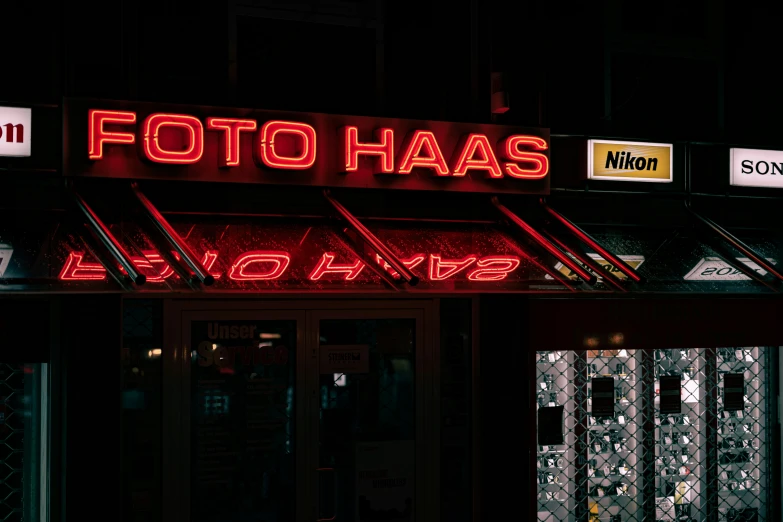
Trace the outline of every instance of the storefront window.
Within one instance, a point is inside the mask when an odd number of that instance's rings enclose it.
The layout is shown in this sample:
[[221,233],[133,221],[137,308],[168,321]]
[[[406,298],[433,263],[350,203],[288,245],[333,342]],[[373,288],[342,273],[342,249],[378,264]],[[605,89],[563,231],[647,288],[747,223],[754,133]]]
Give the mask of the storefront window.
[[281,522],[294,520],[296,504],[295,495],[296,431],[294,401],[297,335],[296,320],[230,320],[214,321],[198,320],[191,323],[190,330],[192,350],[190,385],[190,499],[191,519],[200,522],[219,522],[239,520],[259,520]]
[[441,520],[455,522],[467,522],[473,519],[472,490],[472,417],[472,299],[442,299],[440,306],[441,330],[440,338],[441,408],[441,457]]
[[771,464],[777,415],[774,347],[683,348],[646,350],[622,349],[622,338],[615,338],[614,348],[577,351],[543,351],[537,353],[538,451],[538,521],[547,522],[556,520],[625,521],[653,519],[686,522],[697,520],[719,520],[729,522],[757,522],[769,517],[774,468]]
[[158,300],[134,300],[125,300],[123,308],[123,346],[121,399],[122,403],[123,507],[123,522],[152,522],[161,520],[161,474],[162,352],[162,302]]
[[47,520],[48,478],[46,471],[48,451],[47,437],[48,431],[48,363],[0,363],[0,522]]

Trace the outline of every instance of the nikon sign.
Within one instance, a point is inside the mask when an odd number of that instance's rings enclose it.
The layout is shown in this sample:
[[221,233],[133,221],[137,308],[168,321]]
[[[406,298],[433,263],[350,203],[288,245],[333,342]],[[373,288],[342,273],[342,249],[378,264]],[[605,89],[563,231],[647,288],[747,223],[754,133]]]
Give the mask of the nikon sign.
[[620,181],[653,182],[672,182],[673,163],[672,144],[667,144],[597,140],[588,140],[588,179]]

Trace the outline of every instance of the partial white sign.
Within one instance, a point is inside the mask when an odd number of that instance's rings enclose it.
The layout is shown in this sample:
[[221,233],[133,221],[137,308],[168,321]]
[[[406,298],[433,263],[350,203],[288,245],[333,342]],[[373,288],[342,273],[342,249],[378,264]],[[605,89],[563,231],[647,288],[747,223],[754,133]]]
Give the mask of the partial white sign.
[[783,188],[783,151],[731,148],[730,153],[731,170],[730,177],[730,185],[735,186],[759,187],[768,188]]
[[0,107],[0,156],[15,157],[31,157],[31,108],[24,108]]
[[[593,253],[587,253],[588,256],[595,261],[607,271],[612,273],[620,279],[623,280],[627,279],[627,276],[621,272],[616,266],[605,260],[600,255]],[[634,255],[619,255],[618,257],[636,271],[645,260],[644,256]],[[558,261],[555,265],[555,269],[570,279],[577,280],[578,276],[567,267]],[[551,280],[555,279],[546,273],[545,279]],[[578,262],[574,256],[569,254],[571,258]],[[598,280],[602,279],[599,273]]]
[[415,440],[399,440],[398,441],[360,442],[356,444],[356,521],[361,522],[414,522],[415,480]]
[[4,277],[4,275],[10,262],[11,257],[13,253],[13,249],[10,245],[4,244],[0,244],[0,278]]
[[[752,279],[747,276],[718,257],[706,257],[701,259],[697,265],[683,277],[688,281],[746,281]],[[736,259],[763,276],[768,273],[751,260],[745,257]],[[767,261],[774,265],[776,264],[776,260],[767,257]]]

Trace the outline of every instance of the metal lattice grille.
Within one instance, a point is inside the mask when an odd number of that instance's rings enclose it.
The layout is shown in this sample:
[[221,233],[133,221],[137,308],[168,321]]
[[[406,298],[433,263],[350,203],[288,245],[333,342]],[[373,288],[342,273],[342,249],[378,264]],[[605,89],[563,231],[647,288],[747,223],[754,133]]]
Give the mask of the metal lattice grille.
[[25,412],[24,403],[25,383],[23,366],[0,363],[0,521],[23,520],[23,502],[24,447],[25,435]]
[[[564,444],[538,446],[538,518],[539,522],[579,521],[662,521],[755,522],[766,519],[770,415],[773,392],[767,390],[765,371],[769,366],[770,350],[760,347],[701,349],[545,351],[537,354],[538,408],[563,406]],[[615,392],[604,393],[599,383]]]

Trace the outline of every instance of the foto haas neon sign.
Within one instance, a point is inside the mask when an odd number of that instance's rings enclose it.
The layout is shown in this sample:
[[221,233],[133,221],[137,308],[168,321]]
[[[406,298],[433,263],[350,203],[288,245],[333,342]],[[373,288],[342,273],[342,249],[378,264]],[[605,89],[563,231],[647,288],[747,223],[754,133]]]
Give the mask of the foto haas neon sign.
[[[219,133],[218,163],[221,168],[239,167],[246,153],[240,146],[242,133],[254,133],[252,156],[260,168],[288,170],[307,170],[314,166],[318,158],[317,135],[314,127],[303,122],[274,120],[261,123],[251,119],[208,117],[204,123],[197,117],[184,114],[152,113],[139,123],[136,112],[129,111],[91,109],[88,115],[88,158],[94,161],[102,160],[108,146],[138,144],[142,157],[154,163],[178,165],[197,164],[203,159],[205,148],[205,132]],[[464,177],[472,172],[484,173],[490,179],[510,178],[534,180],[545,178],[549,172],[548,143],[542,137],[526,135],[511,135],[492,143],[486,134],[470,133],[463,136],[451,154],[449,162],[434,132],[427,130],[407,131],[398,150],[394,128],[364,129],[375,134],[371,140],[360,140],[360,127],[347,125],[337,129],[339,140],[338,150],[341,172],[348,174],[359,171],[360,156],[374,159],[373,174],[408,175],[416,169],[429,171],[437,177]],[[183,142],[175,147],[161,139],[162,131],[178,130]],[[138,124],[138,130],[130,130]]]
[[[438,255],[416,254],[401,261],[412,270],[428,260],[426,279],[433,282],[449,280],[461,274],[471,281],[481,282],[502,281],[521,265],[520,257],[506,255],[486,256],[469,255],[458,259],[451,259]],[[239,282],[270,281],[280,279],[288,270],[291,263],[291,257],[288,252],[255,250],[243,253],[236,258],[227,273],[228,279]],[[330,280],[352,281],[357,278],[365,268],[365,263],[358,259],[348,262],[337,260],[337,254],[325,251],[306,277],[311,281]],[[84,252],[70,252],[59,274],[59,279],[63,281],[92,281],[105,280],[107,275],[105,268],[98,263],[84,261]],[[146,280],[151,283],[161,283],[175,275],[173,270],[157,252],[145,250],[144,257],[132,257],[139,269],[149,274]],[[214,270],[219,254],[215,251],[209,251],[204,254],[202,262],[207,270],[218,280],[224,275]],[[400,276],[377,255],[376,262],[396,279]]]

